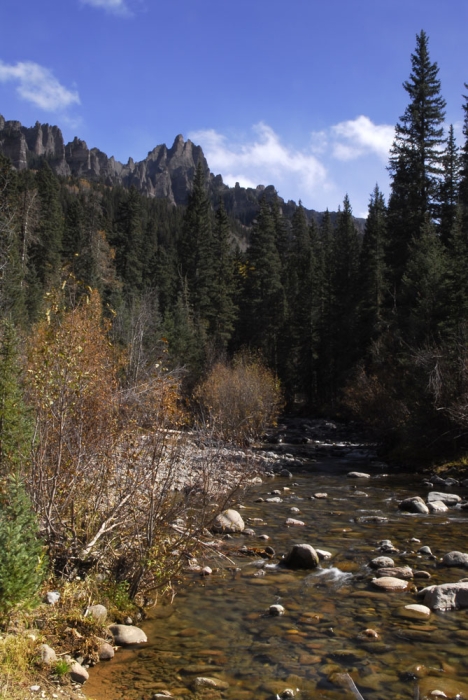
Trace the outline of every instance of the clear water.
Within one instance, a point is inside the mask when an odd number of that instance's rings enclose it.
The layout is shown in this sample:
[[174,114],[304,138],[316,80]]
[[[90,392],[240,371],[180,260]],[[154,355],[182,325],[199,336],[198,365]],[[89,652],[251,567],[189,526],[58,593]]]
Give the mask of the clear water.
[[[460,580],[468,571],[440,567],[436,561],[416,551],[427,544],[438,559],[449,550],[467,551],[467,511],[450,509],[446,514],[412,515],[399,512],[396,505],[403,497],[426,494],[421,477],[400,473],[389,475],[363,461],[347,461],[334,457],[327,457],[295,473],[293,480],[277,477],[251,489],[244,497],[242,515],[256,533],[269,535],[268,543],[255,537],[238,536],[228,541],[229,555],[236,563],[237,572],[225,561],[208,556],[204,562],[215,570],[208,579],[188,572],[171,606],[158,607],[144,626],[150,642],[143,648],[119,651],[113,661],[94,667],[84,692],[96,700],[149,700],[157,691],[169,690],[174,698],[225,698],[233,700],[269,700],[290,687],[298,699],[359,697],[343,686],[342,673],[349,673],[365,700],[390,700],[438,697],[432,691],[443,691],[448,698],[468,698],[468,611],[433,613],[428,621],[409,620],[400,615],[403,605],[418,602],[414,590],[395,593],[377,591],[370,582],[374,575],[367,563],[380,554],[377,542],[389,538],[400,553],[391,555],[396,566],[405,565],[430,573],[431,580],[413,580],[417,587]],[[271,545],[279,555],[286,552],[292,544],[303,542],[332,553],[332,558],[313,571],[290,571],[272,566],[276,561],[238,552],[244,546],[253,549]],[[229,684],[229,688],[194,690],[194,679],[200,675],[221,679]],[[286,486],[281,503],[254,503],[255,499]],[[345,475],[353,469],[373,474],[371,480],[350,480]],[[273,617],[268,614],[270,604],[283,604],[285,616]],[[285,527],[288,516],[305,521],[305,527]],[[389,518],[384,522],[365,521],[369,515]],[[311,500],[307,497],[321,491],[327,498]],[[361,634],[369,628],[379,635],[374,638]],[[291,506],[301,509],[299,514],[290,513]],[[449,489],[463,495],[467,490]],[[263,522],[248,522],[259,517]]]

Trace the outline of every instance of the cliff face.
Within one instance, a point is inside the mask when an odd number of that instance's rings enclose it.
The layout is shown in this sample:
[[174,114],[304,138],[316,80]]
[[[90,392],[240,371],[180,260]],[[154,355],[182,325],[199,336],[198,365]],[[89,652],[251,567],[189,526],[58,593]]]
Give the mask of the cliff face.
[[[108,185],[134,186],[149,197],[166,198],[174,204],[185,204],[191,191],[194,173],[200,161],[204,169],[207,186],[213,202],[217,204],[220,197],[224,200],[226,210],[243,224],[249,226],[259,210],[259,201],[263,195],[269,198],[276,194],[273,185],[266,187],[260,185],[255,189],[238,186],[229,187],[223,183],[222,177],[211,173],[201,147],[178,135],[170,149],[164,144],[155,147],[144,160],[135,163],[131,157],[125,165],[95,148],[89,149],[85,141],[76,137],[66,145],[59,127],[37,122],[33,127],[23,127],[19,121],[6,121],[0,114],[0,153],[9,158],[18,170],[37,167],[41,158],[45,158],[57,175],[78,177],[90,180],[99,180]],[[291,216],[297,205],[293,201],[285,202],[279,197],[280,204],[287,217]],[[312,210],[305,210],[309,219],[319,220],[322,215]],[[364,219],[356,219],[358,229],[363,230]]]
[[133,185],[140,191],[152,197],[165,197],[177,204],[186,203],[195,170],[199,162],[203,164],[208,184],[216,182],[216,189],[224,187],[220,175],[217,179],[211,174],[201,148],[179,135],[170,149],[163,145],[158,146],[152,150],[144,160],[135,163],[131,158],[125,165],[108,156],[97,148],[88,148],[87,143],[78,138],[65,145],[61,131],[58,127],[37,122],[32,128],[23,127],[18,121],[6,121],[0,115],[0,152],[11,160],[15,168],[20,170],[35,166],[41,157],[45,157],[57,175],[81,177],[92,180],[100,180],[109,185],[119,184],[128,187]]

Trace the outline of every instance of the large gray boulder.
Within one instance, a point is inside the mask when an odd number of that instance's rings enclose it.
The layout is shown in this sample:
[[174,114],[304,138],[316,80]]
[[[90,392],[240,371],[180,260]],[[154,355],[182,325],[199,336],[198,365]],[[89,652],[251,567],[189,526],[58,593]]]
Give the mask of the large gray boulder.
[[245,528],[244,522],[239,512],[233,509],[227,509],[217,516],[212,526],[213,533],[234,533],[243,532]]
[[468,582],[457,582],[430,586],[419,591],[418,596],[422,598],[424,604],[432,610],[437,610],[446,611],[454,609],[464,608],[468,608]]
[[400,502],[398,508],[403,511],[408,512],[414,513],[429,514],[429,508],[420,496],[413,497],[407,498]]
[[310,544],[295,544],[289,551],[281,563],[285,566],[292,569],[311,569],[316,568],[319,564],[319,558],[315,549]]
[[141,629],[135,626],[131,625],[114,624],[109,626],[109,630],[113,636],[116,645],[123,646],[143,643],[147,641],[147,636]]
[[460,496],[456,494],[447,493],[439,492],[430,492],[427,497],[427,502],[441,501],[443,503],[448,506],[454,506],[462,500]]
[[442,560],[442,564],[449,567],[468,567],[468,554],[457,551],[453,551],[444,555]]

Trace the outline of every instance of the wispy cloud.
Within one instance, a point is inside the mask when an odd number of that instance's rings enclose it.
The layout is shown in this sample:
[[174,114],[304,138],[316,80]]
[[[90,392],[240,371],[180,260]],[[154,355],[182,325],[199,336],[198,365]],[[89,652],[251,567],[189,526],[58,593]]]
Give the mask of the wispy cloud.
[[68,89],[61,84],[49,69],[33,62],[19,62],[15,64],[6,64],[0,60],[0,83],[16,82],[16,92],[23,99],[32,103],[43,110],[53,112],[62,110],[74,104],[80,104],[80,99],[77,91]]
[[91,6],[100,9],[102,9],[109,13],[124,16],[130,16],[131,13],[125,0],[81,0],[82,4]]
[[362,115],[353,120],[341,122],[331,127],[330,134],[332,145],[332,155],[339,160],[352,160],[371,153],[376,155],[384,162],[388,161],[389,153],[394,137],[394,127],[386,124],[380,125],[375,124],[367,117]]
[[283,143],[280,138],[271,127],[262,122],[253,127],[254,137],[247,140],[233,140],[229,141],[227,137],[211,129],[192,132],[188,135],[192,140],[202,145],[211,170],[222,174],[224,181],[231,186],[237,182],[246,187],[253,187],[259,184],[273,184],[281,191],[296,191],[298,198],[305,192],[318,189],[327,190],[331,186],[328,178],[327,169],[310,149],[296,150]]

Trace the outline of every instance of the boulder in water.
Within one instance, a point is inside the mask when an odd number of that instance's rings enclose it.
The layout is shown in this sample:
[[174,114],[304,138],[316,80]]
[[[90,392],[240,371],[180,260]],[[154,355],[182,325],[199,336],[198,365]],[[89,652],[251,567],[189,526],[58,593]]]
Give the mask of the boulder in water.
[[213,532],[220,533],[232,533],[243,532],[245,528],[244,522],[239,512],[233,509],[227,509],[217,516],[212,526]]
[[297,569],[312,569],[317,567],[319,563],[319,558],[314,548],[308,544],[295,544],[289,551],[281,563],[288,568]]

